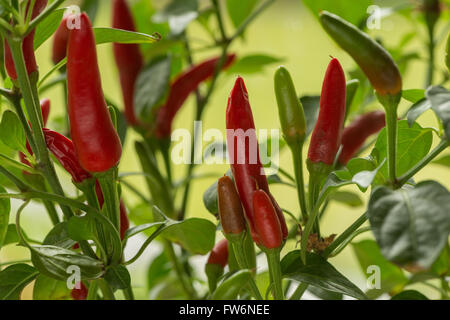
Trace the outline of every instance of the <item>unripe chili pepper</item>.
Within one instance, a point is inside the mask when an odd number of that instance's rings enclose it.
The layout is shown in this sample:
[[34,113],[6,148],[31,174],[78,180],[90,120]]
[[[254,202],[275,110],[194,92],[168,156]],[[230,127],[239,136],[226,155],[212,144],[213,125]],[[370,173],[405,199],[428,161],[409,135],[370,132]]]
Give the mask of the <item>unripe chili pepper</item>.
[[281,125],[286,142],[290,145],[298,143],[303,143],[306,133],[306,124],[304,110],[302,105],[298,97],[291,77],[286,68],[280,67],[275,74],[275,91],[278,104],[278,108]]
[[86,300],[88,296],[88,289],[82,282],[78,282],[80,283],[76,284],[80,286],[80,289],[75,289],[77,288],[72,289],[71,293],[71,297],[75,300]]
[[255,230],[255,222],[253,206],[253,193],[255,190],[262,189],[269,195],[276,210],[283,232],[283,236],[286,238],[288,234],[287,226],[282,211],[273,197],[270,193],[267,180],[259,155],[259,149],[255,131],[255,127],[251,108],[248,97],[248,93],[242,78],[238,77],[228,100],[226,123],[227,131],[227,143],[231,166],[236,186],[244,208],[246,217],[249,224],[252,237],[255,242],[259,244],[258,235]]
[[378,132],[385,127],[385,113],[382,111],[374,111],[360,116],[353,121],[349,126],[345,128],[342,137],[342,149],[338,160],[341,165],[346,165],[363,146],[368,137]]
[[67,27],[68,17],[66,14],[63,18],[57,30],[54,35],[53,39],[52,56],[52,60],[55,65],[64,59],[67,55],[67,47],[69,36],[69,30]]
[[[221,58],[214,58],[205,61],[197,65],[193,66],[185,72],[179,75],[171,85],[169,95],[165,104],[158,112],[156,122],[156,127],[155,132],[157,137],[161,139],[169,138],[171,134],[172,123],[177,113],[191,93],[195,91],[201,83],[213,77],[217,65]],[[235,60],[236,56],[233,54],[227,56],[227,57],[222,69],[228,68]]]
[[441,8],[440,1],[438,0],[423,0],[422,8],[421,8],[424,13],[425,18],[427,25],[431,31],[434,29],[435,25],[439,18],[441,13]]
[[224,272],[224,268],[225,268],[228,262],[228,241],[224,239],[215,245],[208,258],[207,262],[205,266],[205,272],[208,278],[208,282],[211,293],[216,289],[218,279],[222,276]]
[[80,163],[85,170],[95,173],[107,171],[118,164],[122,151],[120,140],[110,117],[102,90],[99,70],[98,66],[95,40],[91,23],[87,15],[83,12],[80,16],[80,27],[70,30],[68,45],[67,77],[69,116],[71,131],[71,135]]
[[243,211],[241,202],[233,181],[230,177],[226,176],[220,178],[218,182],[217,193],[218,191],[218,204],[220,219],[222,227],[225,234],[238,235],[243,233],[246,229],[246,224]]
[[326,72],[323,84],[320,102],[320,109],[318,119],[314,130],[311,137],[308,155],[308,161],[311,163],[321,163],[330,166],[333,164],[340,146],[346,110],[346,84],[344,72],[338,60],[333,58],[330,63]]
[[402,87],[402,79],[398,68],[390,54],[378,43],[370,38],[367,34],[361,31],[351,24],[338,16],[325,11],[320,14],[320,20],[323,27],[327,32],[336,42],[340,47],[350,54],[364,72],[379,95],[391,95],[395,96],[401,93]]
[[269,196],[262,190],[256,190],[253,194],[253,203],[255,223],[255,228],[260,240],[260,244],[267,249],[272,249],[281,248],[283,241],[283,235],[279,219],[277,213]]
[[[28,75],[30,75],[38,70],[34,50],[34,40],[35,30],[33,30],[23,39],[22,49],[24,57],[25,63],[27,69]],[[14,63],[11,51],[8,43],[5,38],[4,46],[5,62],[5,67],[10,78],[17,81],[17,74]],[[33,8],[32,15],[32,19],[36,18],[44,9],[46,7],[48,0],[36,0]],[[26,10],[27,15],[31,0],[28,0]]]
[[[114,49],[115,60],[118,67],[125,108],[125,115],[129,124],[134,125],[138,124],[138,120],[136,117],[134,110],[134,92],[136,81],[140,71],[144,65],[144,61],[138,44],[122,44],[114,43],[113,47]],[[136,31],[135,25],[131,11],[125,0],[114,0],[113,13],[113,27],[119,29],[130,31]]]

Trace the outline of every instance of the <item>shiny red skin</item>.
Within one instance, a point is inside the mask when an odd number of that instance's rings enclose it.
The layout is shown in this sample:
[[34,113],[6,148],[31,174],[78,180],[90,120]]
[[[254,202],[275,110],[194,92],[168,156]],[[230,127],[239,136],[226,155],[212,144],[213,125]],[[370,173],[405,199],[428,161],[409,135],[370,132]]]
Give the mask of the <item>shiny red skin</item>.
[[52,60],[55,65],[64,59],[67,55],[67,47],[69,36],[69,30],[67,27],[68,16],[64,16],[57,30],[54,35],[53,39],[52,56]]
[[88,296],[88,289],[81,281],[80,284],[80,289],[75,289],[77,288],[72,289],[71,294],[71,298],[72,296],[73,300],[86,300]]
[[[113,47],[115,59],[119,72],[123,98],[125,107],[125,115],[129,124],[132,125],[137,125],[139,122],[134,111],[134,94],[135,86],[139,73],[145,63],[138,44],[122,44],[114,43]],[[113,7],[113,28],[131,31],[136,31],[136,29],[132,14],[126,0],[114,0]]]
[[[173,121],[177,113],[183,105],[190,94],[194,92],[201,83],[211,78],[215,72],[216,66],[220,59],[220,57],[216,57],[205,61],[197,65],[193,66],[188,70],[177,77],[171,85],[169,96],[164,106],[163,105],[157,114],[155,134],[159,139],[170,138]],[[223,69],[227,68],[236,60],[236,55],[232,54],[227,56]]]
[[[276,210],[282,229],[285,239],[288,234],[288,229],[282,211],[273,197],[270,192],[266,176],[265,176],[259,155],[259,148],[257,145],[256,163],[250,163],[251,158],[248,151],[245,152],[245,159],[244,164],[238,163],[238,138],[242,139],[244,137],[235,137],[234,150],[228,147],[229,156],[232,161],[231,167],[237,189],[244,208],[247,220],[249,224],[252,237],[255,242],[259,244],[259,239],[258,235],[255,231],[255,221],[253,205],[253,193],[255,190],[262,189],[269,195]],[[226,114],[226,126],[227,130],[237,130],[241,129],[245,132],[248,130],[255,130],[253,116],[248,97],[248,93],[242,78],[238,77],[229,98]],[[233,144],[233,135],[227,133],[227,143],[229,147]],[[249,150],[249,139],[245,139],[245,150]],[[253,131],[251,140],[256,142],[257,140],[255,131]]]
[[333,58],[330,63],[326,72],[321,95],[319,116],[314,130],[312,134],[309,148],[308,157],[309,161],[313,163],[323,163],[329,166],[333,164],[337,153],[340,147],[345,117],[346,107],[346,84],[344,72],[338,60]]
[[385,113],[382,111],[375,111],[373,112],[367,113],[356,118],[349,126],[345,128],[342,137],[342,150],[338,160],[341,165],[346,165],[362,147],[369,136],[377,133],[385,127]]
[[91,173],[105,172],[117,165],[120,159],[122,151],[121,142],[110,117],[102,90],[100,74],[98,65],[95,40],[91,23],[87,15],[83,12],[80,16],[80,28],[71,30],[69,35],[68,48],[67,76],[69,116],[72,137],[79,160],[83,168]]
[[[34,50],[34,41],[35,29],[25,37],[23,43],[22,48],[27,71],[29,75],[34,72],[38,71]],[[10,78],[17,81],[17,74],[14,63],[11,51],[8,43],[6,39],[4,41],[5,67]],[[44,9],[46,7],[48,0],[36,0],[33,10],[32,15],[32,19],[36,18]],[[27,4],[27,12],[30,2],[30,0],[29,0]]]
[[44,128],[43,130],[46,142],[47,143],[47,147],[68,173],[72,176],[72,180],[76,183],[80,183],[87,179],[92,177],[90,173],[83,169],[81,165],[78,160],[75,150],[74,146],[71,140],[62,135],[57,132]]
[[211,252],[207,261],[207,264],[213,264],[220,265],[223,269],[228,263],[228,242],[225,238],[215,245]]
[[253,193],[253,203],[255,222],[255,228],[260,240],[260,245],[268,249],[272,249],[281,248],[283,241],[283,234],[278,216],[271,199],[266,192],[262,190],[258,190]]

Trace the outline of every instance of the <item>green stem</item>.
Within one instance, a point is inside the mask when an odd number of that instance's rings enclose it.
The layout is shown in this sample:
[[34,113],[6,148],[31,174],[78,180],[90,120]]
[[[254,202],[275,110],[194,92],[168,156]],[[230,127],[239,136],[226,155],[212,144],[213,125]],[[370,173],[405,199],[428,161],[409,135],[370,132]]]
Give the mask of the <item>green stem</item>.
[[107,300],[116,300],[115,296],[113,291],[107,282],[103,279],[99,279],[98,281],[98,285],[103,294],[104,299]]
[[427,25],[429,42],[428,45],[428,54],[429,54],[427,75],[426,82],[426,87],[429,87],[433,83],[435,64],[434,59],[435,61],[435,48],[434,29],[434,24],[432,25]]
[[99,174],[95,175],[98,180],[101,187],[104,198],[104,204],[106,208],[107,215],[110,220],[117,230],[120,230],[120,202],[117,187],[117,168],[115,167],[104,173]]
[[271,250],[267,250],[266,253],[268,264],[271,281],[273,286],[274,294],[274,298],[277,300],[284,300],[284,293],[282,285],[282,277],[280,261],[280,249],[273,249]]
[[56,210],[54,206],[50,201],[44,200],[43,203],[47,211],[51,221],[53,225],[56,225],[61,222],[60,221]]
[[308,221],[308,215],[306,199],[305,190],[304,180],[303,163],[303,156],[302,151],[303,147],[303,143],[297,145],[297,144],[291,146],[291,150],[293,157],[295,175],[297,186],[297,193],[303,221]]
[[50,4],[42,13],[30,22],[26,31],[24,35],[25,36],[35,29],[38,25],[41,22],[62,4],[65,0],[56,0]]
[[303,295],[306,291],[309,285],[310,284],[304,283],[300,283],[295,291],[290,298],[290,300],[300,300]]
[[[321,179],[317,179],[312,175],[310,175],[308,191],[309,201],[309,209],[310,215],[307,221],[310,219],[313,220],[313,230],[317,235],[319,240],[321,236],[320,231],[320,223],[318,218],[317,215],[318,214],[314,215],[312,213],[316,205],[319,195],[320,191]],[[304,234],[306,233],[302,233],[302,239]]]
[[98,282],[100,280],[95,280],[91,281],[88,292],[87,300],[97,300],[97,297],[98,285],[99,287]]
[[123,290],[123,293],[126,300],[135,300],[134,293],[132,288],[131,286],[129,287],[128,288]]

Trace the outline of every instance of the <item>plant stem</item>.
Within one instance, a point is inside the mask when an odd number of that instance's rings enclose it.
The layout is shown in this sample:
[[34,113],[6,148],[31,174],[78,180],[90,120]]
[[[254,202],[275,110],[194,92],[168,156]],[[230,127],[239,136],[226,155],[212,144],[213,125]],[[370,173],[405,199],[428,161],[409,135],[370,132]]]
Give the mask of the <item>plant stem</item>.
[[303,282],[301,283],[300,283],[295,291],[291,296],[289,300],[300,300],[303,295],[306,291],[309,285],[309,284]]
[[308,215],[306,199],[305,190],[304,180],[303,163],[303,156],[302,151],[303,147],[303,143],[299,144],[295,144],[291,146],[291,150],[293,157],[295,175],[297,186],[297,193],[303,221],[308,221]]
[[129,287],[128,288],[123,290],[123,294],[124,294],[126,300],[135,300],[134,293],[132,288],[131,286]]
[[98,282],[100,280],[94,280],[92,281],[91,281],[88,292],[87,300],[97,300]]
[[50,4],[43,12],[29,23],[27,30],[23,36],[25,36],[28,34],[37,27],[38,24],[54,11],[58,7],[66,0],[56,0]]
[[117,187],[117,168],[115,167],[104,173],[96,175],[96,179],[97,178],[101,187],[104,198],[104,203],[109,218],[118,231],[120,228],[120,202]]
[[271,281],[273,285],[274,293],[274,298],[277,300],[284,300],[284,293],[282,285],[282,277],[280,261],[280,249],[275,249],[271,250],[268,250],[266,253]]
[[98,281],[98,285],[103,294],[104,299],[107,300],[116,300],[114,293],[108,283],[103,279],[99,279]]
[[430,25],[427,23],[428,36],[429,40],[428,47],[428,52],[429,56],[428,61],[428,66],[426,82],[426,87],[429,87],[433,82],[434,75],[435,61],[434,63],[435,57],[435,49],[434,28],[434,24]]

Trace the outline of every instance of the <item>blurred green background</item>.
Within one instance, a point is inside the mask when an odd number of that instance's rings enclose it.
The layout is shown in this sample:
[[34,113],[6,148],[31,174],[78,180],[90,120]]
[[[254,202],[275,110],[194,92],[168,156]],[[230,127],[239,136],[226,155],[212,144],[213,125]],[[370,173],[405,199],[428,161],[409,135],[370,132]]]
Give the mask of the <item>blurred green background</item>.
[[[326,34],[310,11],[305,8],[301,0],[278,0],[253,23],[245,34],[244,38],[235,42],[231,50],[240,56],[259,53],[270,55],[282,59],[282,63],[290,70],[299,95],[320,93],[323,76],[331,56],[338,58],[347,71],[354,69],[354,64],[348,55],[338,48]],[[371,34],[381,37],[388,46],[395,46],[406,32],[416,31],[417,35],[412,42],[408,44],[408,50],[418,52],[421,58],[413,61],[404,77],[404,89],[422,88],[425,80],[426,68],[426,30],[422,24],[414,23],[398,15],[394,15],[382,20],[381,29]],[[244,75],[252,106],[257,129],[279,129],[278,115],[273,90],[273,74],[278,64],[274,64],[265,68],[264,72]],[[222,76],[206,112],[202,129],[215,128],[225,131],[225,111],[227,98],[234,81],[234,75]],[[98,49],[100,67],[105,94],[121,107],[122,101],[118,73],[114,64],[111,45],[100,45]],[[364,207],[352,208],[332,202],[324,219],[322,229],[324,235],[338,234],[363,213]],[[50,222],[39,205],[28,206],[23,216],[23,227],[31,238],[42,239],[51,227]],[[331,261],[338,270],[365,290],[366,277],[360,268],[350,246],[340,255]],[[146,272],[150,261],[160,250],[156,244],[150,247],[140,261],[131,266],[134,287],[139,298],[145,298]],[[203,206],[202,198],[203,192],[216,180],[211,178],[193,182],[187,215],[214,219]],[[295,189],[278,185],[271,188],[280,205],[294,212],[299,212]],[[431,165],[417,175],[417,181],[435,179],[450,189],[450,175],[448,169],[435,165]],[[139,165],[131,141],[137,136],[130,131],[120,166],[121,172],[139,171]],[[50,98],[52,103],[51,119],[48,127],[57,127],[56,119],[64,114],[62,87],[56,87],[46,93],[45,97]],[[193,128],[194,100],[192,96],[176,119],[176,128]],[[193,22],[187,31],[193,48],[203,47],[209,38],[197,22]],[[37,52],[41,75],[45,74],[52,66],[50,59],[51,42],[47,41]],[[18,247],[8,246],[2,250],[0,261],[27,259],[27,250]],[[111,0],[100,0],[101,5],[95,26],[110,26]],[[226,165],[204,165],[197,168],[196,173],[217,173],[217,178],[228,169]],[[436,62],[439,69],[444,69],[444,42],[440,41],[436,53]],[[285,149],[280,156],[280,165],[292,172],[291,155]],[[432,112],[427,112],[418,122],[423,126],[437,126]],[[193,258],[199,278],[204,278],[203,267],[204,257]],[[217,55],[217,51],[211,50],[198,52],[194,56],[195,61],[200,61],[204,58]],[[139,204],[138,199],[125,191],[126,204],[130,209]],[[137,238],[128,245],[127,251],[130,257],[144,238]],[[145,185],[142,179],[138,177],[128,180],[133,184],[143,190]],[[174,167],[176,177],[181,178],[187,167],[180,165]],[[66,175],[59,171],[65,182],[68,192],[75,192]],[[436,292],[421,288],[428,297],[437,298]],[[380,1],[381,6],[391,6],[397,1]],[[153,0],[154,6],[163,6],[167,1]],[[446,20],[437,26],[437,30],[442,31],[445,27]],[[24,292],[24,298],[30,298],[30,287]],[[357,240],[371,237],[370,233],[364,233]],[[401,111],[411,105],[403,101]],[[231,24],[228,17],[226,23],[231,32]],[[290,243],[288,247],[291,250],[295,243]],[[382,108],[375,104],[370,108]],[[356,190],[355,186],[348,190]]]

